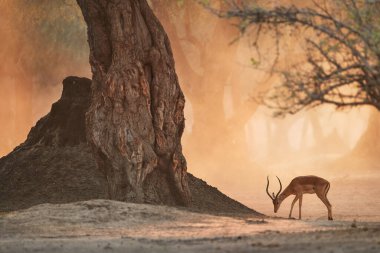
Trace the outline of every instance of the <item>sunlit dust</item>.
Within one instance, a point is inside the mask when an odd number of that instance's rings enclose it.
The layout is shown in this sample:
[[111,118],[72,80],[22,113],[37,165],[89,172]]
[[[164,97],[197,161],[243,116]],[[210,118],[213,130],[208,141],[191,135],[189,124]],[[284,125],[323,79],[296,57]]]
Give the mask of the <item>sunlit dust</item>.
[[61,83],[64,77],[71,75],[90,76],[88,61],[88,52],[86,40],[86,31],[83,21],[77,22],[82,19],[79,10],[75,5],[67,5],[61,1],[52,1],[40,0],[31,2],[20,0],[1,0],[0,5],[0,15],[1,19],[0,26],[0,59],[1,63],[0,70],[0,92],[1,96],[0,107],[0,156],[5,155],[25,140],[30,128],[43,116],[49,112],[52,103],[60,97],[62,87]]
[[[185,110],[186,126],[182,143],[189,171],[230,196],[259,211],[272,215],[273,207],[265,192],[266,176],[270,175],[274,192],[278,186],[274,176],[279,176],[285,184],[298,175],[318,174],[332,182],[331,198],[340,214],[350,217],[364,213],[371,219],[380,203],[365,211],[358,208],[350,212],[342,208],[348,204],[347,198],[340,198],[342,191],[346,197],[352,194],[353,189],[357,189],[355,197],[363,201],[363,205],[370,202],[367,192],[371,190],[371,196],[380,196],[380,192],[369,185],[375,182],[374,177],[378,178],[380,144],[375,141],[380,137],[378,112],[366,107],[337,112],[333,107],[324,106],[284,118],[272,118],[272,112],[254,101],[255,94],[277,84],[280,80],[277,74],[268,72],[276,56],[273,36],[264,33],[260,40],[262,45],[260,55],[252,47],[252,40],[247,36],[231,44],[238,34],[235,27],[231,26],[229,21],[219,19],[193,3],[185,2],[186,8],[179,6],[170,15],[150,2],[168,34],[173,48],[178,76],[187,101]],[[72,5],[60,6],[57,1],[48,2],[58,6],[56,12],[41,11],[30,2],[24,12],[18,5],[28,1],[2,0],[0,4],[0,37],[5,39],[0,40],[0,95],[0,155],[5,155],[25,140],[27,134],[36,121],[50,110],[51,104],[59,98],[61,91],[61,82],[67,75],[91,76],[88,61],[88,52],[85,27],[74,1]],[[281,52],[276,68],[280,69],[302,60],[303,47],[297,36],[289,32],[281,44]],[[313,207],[305,209],[306,217],[318,217],[326,215],[324,207],[315,196],[304,200]],[[281,208],[279,215],[287,216],[290,198]],[[42,22],[30,23],[35,17],[42,17]],[[79,18],[67,14],[72,10]],[[49,1],[39,1],[43,5]],[[44,26],[45,21],[52,24]],[[12,21],[19,15],[17,22]],[[365,177],[372,178],[366,182]]]

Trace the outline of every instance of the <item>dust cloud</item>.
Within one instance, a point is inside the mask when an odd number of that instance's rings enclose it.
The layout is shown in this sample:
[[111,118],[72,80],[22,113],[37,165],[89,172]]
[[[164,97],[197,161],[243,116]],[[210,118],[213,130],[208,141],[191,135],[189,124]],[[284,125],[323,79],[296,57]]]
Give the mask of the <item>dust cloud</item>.
[[[254,41],[248,36],[231,43],[239,34],[230,21],[218,19],[191,1],[175,1],[163,3],[151,0],[150,3],[168,33],[175,56],[177,72],[187,100],[186,110],[186,128],[183,139],[184,152],[187,159],[189,172],[215,186],[228,195],[259,211],[271,214],[272,205],[265,193],[266,175],[271,176],[272,187],[275,192],[278,186],[274,176],[280,176],[285,186],[294,176],[314,174],[324,177],[332,182],[331,193],[333,206],[335,199],[342,211],[343,207],[349,205],[349,196],[354,195],[368,204],[366,192],[380,196],[372,184],[376,182],[364,178],[379,178],[378,160],[379,114],[370,108],[357,108],[338,112],[332,107],[321,107],[281,119],[274,119],[269,110],[255,103],[253,97],[259,92],[267,89],[280,81],[278,75],[268,72],[279,50],[276,68],[281,69],[303,60],[304,46],[298,36],[290,31],[285,31],[284,39],[277,48],[271,33],[263,33],[260,38],[260,52],[253,47]],[[22,0],[1,0],[0,5],[0,36],[7,39],[0,40],[0,95],[0,155],[5,155],[25,139],[28,132],[38,119],[49,111],[52,102],[56,101],[61,91],[60,81],[67,75],[90,76],[85,26],[75,1],[41,0],[30,1]],[[315,196],[305,200],[304,205],[310,204],[313,208],[309,215],[319,216],[325,209]],[[289,203],[284,203],[280,215],[287,215]],[[358,216],[363,210],[357,210]]]
[[[257,210],[271,215],[273,206],[265,192],[267,174],[271,177],[273,191],[277,190],[278,184],[274,176],[280,176],[285,187],[295,176],[306,175],[318,175],[329,180],[332,184],[331,193],[333,205],[337,207],[337,212],[341,214],[363,215],[373,218],[380,202],[368,199],[367,194],[372,192],[371,196],[380,196],[375,191],[373,178],[379,178],[378,165],[378,145],[375,140],[379,135],[378,126],[378,112],[368,107],[357,108],[341,111],[329,106],[324,106],[280,119],[272,118],[272,112],[254,102],[254,95],[275,85],[281,81],[276,72],[304,61],[306,46],[297,31],[283,29],[283,39],[277,47],[272,33],[263,31],[258,42],[260,50],[252,46],[256,41],[249,36],[241,38],[235,43],[229,43],[238,36],[235,26],[231,26],[232,21],[221,20],[206,14],[196,6],[186,3],[169,15],[162,8],[158,15],[171,39],[179,77],[187,99],[186,119],[187,127],[183,140],[184,151],[187,158],[189,171],[200,177],[229,195]],[[305,197],[306,214],[316,217],[325,211],[325,206],[314,196]],[[353,193],[355,198],[364,200],[355,208],[343,209],[351,204]],[[281,210],[280,215],[287,215],[290,198]],[[305,1],[287,1],[295,4],[305,6]],[[266,4],[275,6],[279,1],[267,1]],[[372,202],[371,208],[363,208]],[[272,73],[273,62],[277,62]],[[252,29],[251,34],[258,30]]]

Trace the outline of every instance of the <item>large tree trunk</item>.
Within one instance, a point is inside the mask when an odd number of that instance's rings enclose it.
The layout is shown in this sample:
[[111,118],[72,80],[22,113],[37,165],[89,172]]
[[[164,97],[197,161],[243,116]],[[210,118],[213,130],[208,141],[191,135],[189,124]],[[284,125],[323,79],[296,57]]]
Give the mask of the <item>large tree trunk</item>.
[[93,74],[92,93],[91,105],[86,117],[87,123],[87,138],[93,148],[97,158],[98,166],[104,171],[108,184],[108,194],[111,199],[144,202],[143,184],[146,177],[154,170],[161,170],[173,187],[171,192],[179,204],[187,205],[190,201],[190,194],[187,182],[186,161],[182,153],[181,138],[184,127],[184,96],[179,86],[174,67],[174,61],[168,37],[162,27],[145,0],[77,0],[88,26],[88,39],[90,47],[90,62]]

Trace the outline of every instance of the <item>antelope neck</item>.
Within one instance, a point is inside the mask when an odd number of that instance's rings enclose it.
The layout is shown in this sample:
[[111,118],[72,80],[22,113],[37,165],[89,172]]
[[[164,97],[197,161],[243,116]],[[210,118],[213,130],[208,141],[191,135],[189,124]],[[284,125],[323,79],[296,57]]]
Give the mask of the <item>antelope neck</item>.
[[279,199],[283,200],[285,199],[292,194],[290,190],[288,189],[290,188],[286,188],[281,194],[280,192]]

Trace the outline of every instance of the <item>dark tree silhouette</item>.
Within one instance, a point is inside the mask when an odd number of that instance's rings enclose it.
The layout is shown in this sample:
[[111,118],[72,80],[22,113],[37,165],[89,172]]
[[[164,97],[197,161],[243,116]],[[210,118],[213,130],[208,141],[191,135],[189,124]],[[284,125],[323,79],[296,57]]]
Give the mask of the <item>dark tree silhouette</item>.
[[260,36],[260,31],[265,29],[275,31],[277,40],[281,35],[281,30],[286,27],[291,27],[303,32],[308,31],[306,40],[307,44],[307,62],[297,66],[292,66],[291,70],[282,72],[283,82],[272,89],[261,97],[261,102],[276,110],[276,115],[293,114],[305,108],[309,108],[322,104],[332,104],[338,107],[345,107],[367,105],[380,109],[380,88],[379,84],[380,78],[380,24],[379,20],[380,8],[378,1],[357,1],[345,0],[333,1],[315,0],[312,7],[298,8],[294,6],[280,6],[273,8],[267,8],[255,3],[260,1],[228,1],[230,9],[223,11],[218,11],[208,4],[206,7],[222,18],[237,19],[241,33],[249,32],[251,27],[255,26],[257,32],[253,36]]

